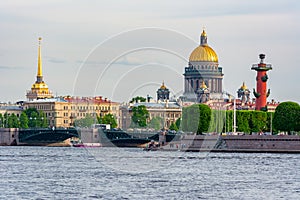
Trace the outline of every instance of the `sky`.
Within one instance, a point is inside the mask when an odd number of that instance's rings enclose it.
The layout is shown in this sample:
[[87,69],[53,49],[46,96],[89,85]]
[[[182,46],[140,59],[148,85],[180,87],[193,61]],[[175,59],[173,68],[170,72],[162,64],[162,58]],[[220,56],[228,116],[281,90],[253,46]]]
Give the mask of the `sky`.
[[54,94],[58,96],[70,95],[75,96],[100,96],[120,102],[126,102],[134,96],[150,96],[156,99],[156,91],[163,82],[171,90],[172,96],[178,97],[183,93],[184,68],[188,66],[188,58],[191,53],[199,44],[199,37],[204,27],[208,37],[208,44],[214,49],[218,56],[220,65],[224,70],[223,89],[234,96],[244,81],[251,91],[256,87],[256,72],[251,70],[251,65],[259,62],[258,54],[262,53],[266,54],[265,62],[272,64],[273,70],[268,72],[269,77],[268,86],[271,90],[270,100],[281,101],[293,101],[300,102],[299,84],[300,42],[300,1],[294,0],[253,1],[225,0],[216,0],[206,1],[198,0],[176,1],[155,1],[132,0],[128,1],[68,0],[20,1],[13,0],[0,2],[0,102],[15,102],[21,100],[26,100],[26,92],[36,80],[38,38],[42,36],[42,56],[44,80]]

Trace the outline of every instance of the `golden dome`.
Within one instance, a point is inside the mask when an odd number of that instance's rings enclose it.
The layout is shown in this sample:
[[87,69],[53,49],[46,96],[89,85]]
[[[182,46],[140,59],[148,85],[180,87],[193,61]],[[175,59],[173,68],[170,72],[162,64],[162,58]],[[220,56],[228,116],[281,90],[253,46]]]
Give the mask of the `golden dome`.
[[200,88],[204,89],[208,88],[207,87],[204,81],[202,81],[202,83],[200,87]]
[[211,47],[207,46],[201,45],[194,49],[189,58],[189,61],[203,61],[214,62],[218,62],[218,57],[214,50]]
[[163,84],[165,83],[163,82],[160,88],[161,89],[165,90],[166,88],[167,87]]
[[243,85],[241,87],[242,90],[246,90],[247,89],[247,85],[246,87],[245,82],[243,82]]
[[190,55],[189,59],[190,63],[192,61],[199,61],[214,62],[218,62],[218,57],[214,50],[207,44],[207,35],[205,31],[203,29],[203,31],[200,38],[200,45],[196,48],[193,51]]

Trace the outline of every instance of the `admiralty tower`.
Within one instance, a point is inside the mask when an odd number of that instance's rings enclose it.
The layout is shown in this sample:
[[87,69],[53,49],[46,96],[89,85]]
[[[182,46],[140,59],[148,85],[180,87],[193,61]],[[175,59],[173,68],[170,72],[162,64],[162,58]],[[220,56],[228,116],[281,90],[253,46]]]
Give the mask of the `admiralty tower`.
[[184,88],[183,101],[190,101],[197,102],[197,92],[202,84],[203,81],[208,88],[210,92],[210,99],[217,99],[221,98],[222,94],[222,82],[223,78],[222,67],[220,67],[218,61],[218,57],[215,51],[208,45],[207,40],[207,33],[203,29],[200,39],[200,45],[194,49],[190,55],[189,60],[188,67],[185,67],[184,78]]
[[38,64],[36,80],[34,84],[32,85],[31,90],[27,91],[27,92],[26,96],[29,101],[31,101],[35,99],[39,99],[52,98],[53,96],[52,92],[50,91],[49,90],[47,84],[43,81],[42,68],[41,48],[41,42],[42,38],[40,37],[39,36],[38,43]]

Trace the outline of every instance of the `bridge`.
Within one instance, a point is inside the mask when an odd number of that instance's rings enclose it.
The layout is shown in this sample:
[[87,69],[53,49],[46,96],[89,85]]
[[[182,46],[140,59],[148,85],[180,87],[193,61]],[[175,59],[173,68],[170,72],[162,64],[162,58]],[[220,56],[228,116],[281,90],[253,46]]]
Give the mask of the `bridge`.
[[[110,146],[112,145],[120,147],[136,147],[143,144],[147,143],[153,140],[157,142],[159,141],[159,133],[157,132],[128,132],[121,130],[103,130],[105,131],[100,130],[101,143],[105,146]],[[176,134],[167,134],[166,137],[166,142],[170,142],[171,141],[175,138]]]
[[73,137],[79,137],[78,130],[74,128],[32,128],[30,129],[21,129],[20,128],[18,137],[19,139],[19,143],[32,144],[54,143],[57,143],[62,142],[67,139]]

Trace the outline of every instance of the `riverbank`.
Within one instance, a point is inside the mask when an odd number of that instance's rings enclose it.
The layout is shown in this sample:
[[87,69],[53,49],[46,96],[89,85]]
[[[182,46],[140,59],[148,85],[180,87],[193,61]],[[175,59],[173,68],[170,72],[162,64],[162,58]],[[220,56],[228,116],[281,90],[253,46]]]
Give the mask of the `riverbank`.
[[255,153],[300,153],[300,136],[296,135],[225,135],[184,135],[177,141],[173,141],[162,147],[158,150],[167,151],[176,151],[199,152],[216,152]]

